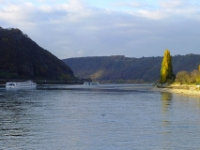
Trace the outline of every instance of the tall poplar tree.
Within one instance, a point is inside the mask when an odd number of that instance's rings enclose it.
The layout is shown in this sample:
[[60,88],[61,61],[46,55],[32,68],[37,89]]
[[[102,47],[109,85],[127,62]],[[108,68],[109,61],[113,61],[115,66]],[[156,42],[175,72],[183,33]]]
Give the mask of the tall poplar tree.
[[170,83],[174,81],[175,77],[174,72],[173,74],[172,59],[172,55],[171,57],[170,52],[167,48],[167,50],[165,50],[161,66],[160,77],[160,82],[163,83],[170,82]]
[[198,71],[200,72],[200,64],[198,67]]

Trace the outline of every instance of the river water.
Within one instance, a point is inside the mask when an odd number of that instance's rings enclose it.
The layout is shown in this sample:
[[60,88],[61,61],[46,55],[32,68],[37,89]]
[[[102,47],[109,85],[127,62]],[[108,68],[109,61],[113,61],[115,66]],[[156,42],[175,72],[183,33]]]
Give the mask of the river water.
[[191,97],[175,94],[156,92],[151,91],[152,85],[120,84],[116,85],[109,85],[90,86],[78,85],[47,85],[39,86],[35,89],[29,90],[7,90],[3,88],[0,89],[0,150],[66,150],[162,150],[196,149],[200,149],[200,98]]

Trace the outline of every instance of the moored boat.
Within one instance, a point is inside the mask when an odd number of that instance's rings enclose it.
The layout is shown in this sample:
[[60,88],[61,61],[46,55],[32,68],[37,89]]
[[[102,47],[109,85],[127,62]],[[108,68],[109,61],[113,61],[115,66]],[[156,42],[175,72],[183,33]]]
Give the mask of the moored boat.
[[38,85],[36,83],[30,80],[22,82],[7,82],[6,84],[6,88],[9,89],[24,88],[22,89],[30,88],[34,88]]
[[84,82],[83,85],[99,85],[99,83],[97,82]]

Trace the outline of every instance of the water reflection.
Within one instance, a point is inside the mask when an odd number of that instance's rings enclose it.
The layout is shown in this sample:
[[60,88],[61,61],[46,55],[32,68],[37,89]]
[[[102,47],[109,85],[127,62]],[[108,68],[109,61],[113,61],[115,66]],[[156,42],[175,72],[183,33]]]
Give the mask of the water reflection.
[[161,92],[162,107],[163,112],[166,113],[170,107],[172,102],[172,94],[170,93],[165,92]]

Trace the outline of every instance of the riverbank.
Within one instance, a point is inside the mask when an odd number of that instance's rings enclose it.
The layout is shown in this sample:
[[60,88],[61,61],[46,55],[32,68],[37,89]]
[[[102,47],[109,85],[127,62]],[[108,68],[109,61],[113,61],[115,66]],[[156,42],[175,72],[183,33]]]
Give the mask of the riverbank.
[[174,85],[164,86],[157,86],[159,87],[155,86],[152,90],[154,91],[165,92],[170,92],[180,94],[192,96],[195,96],[200,97],[200,88],[198,86],[194,85],[184,85],[172,84]]
[[[67,81],[65,80],[43,80],[33,79],[32,81],[37,83],[38,84],[82,84],[86,81],[91,81],[86,79],[68,80]],[[6,82],[23,82],[28,80],[18,79],[7,80],[5,79],[1,79],[0,82],[0,87],[3,86],[5,86]]]

